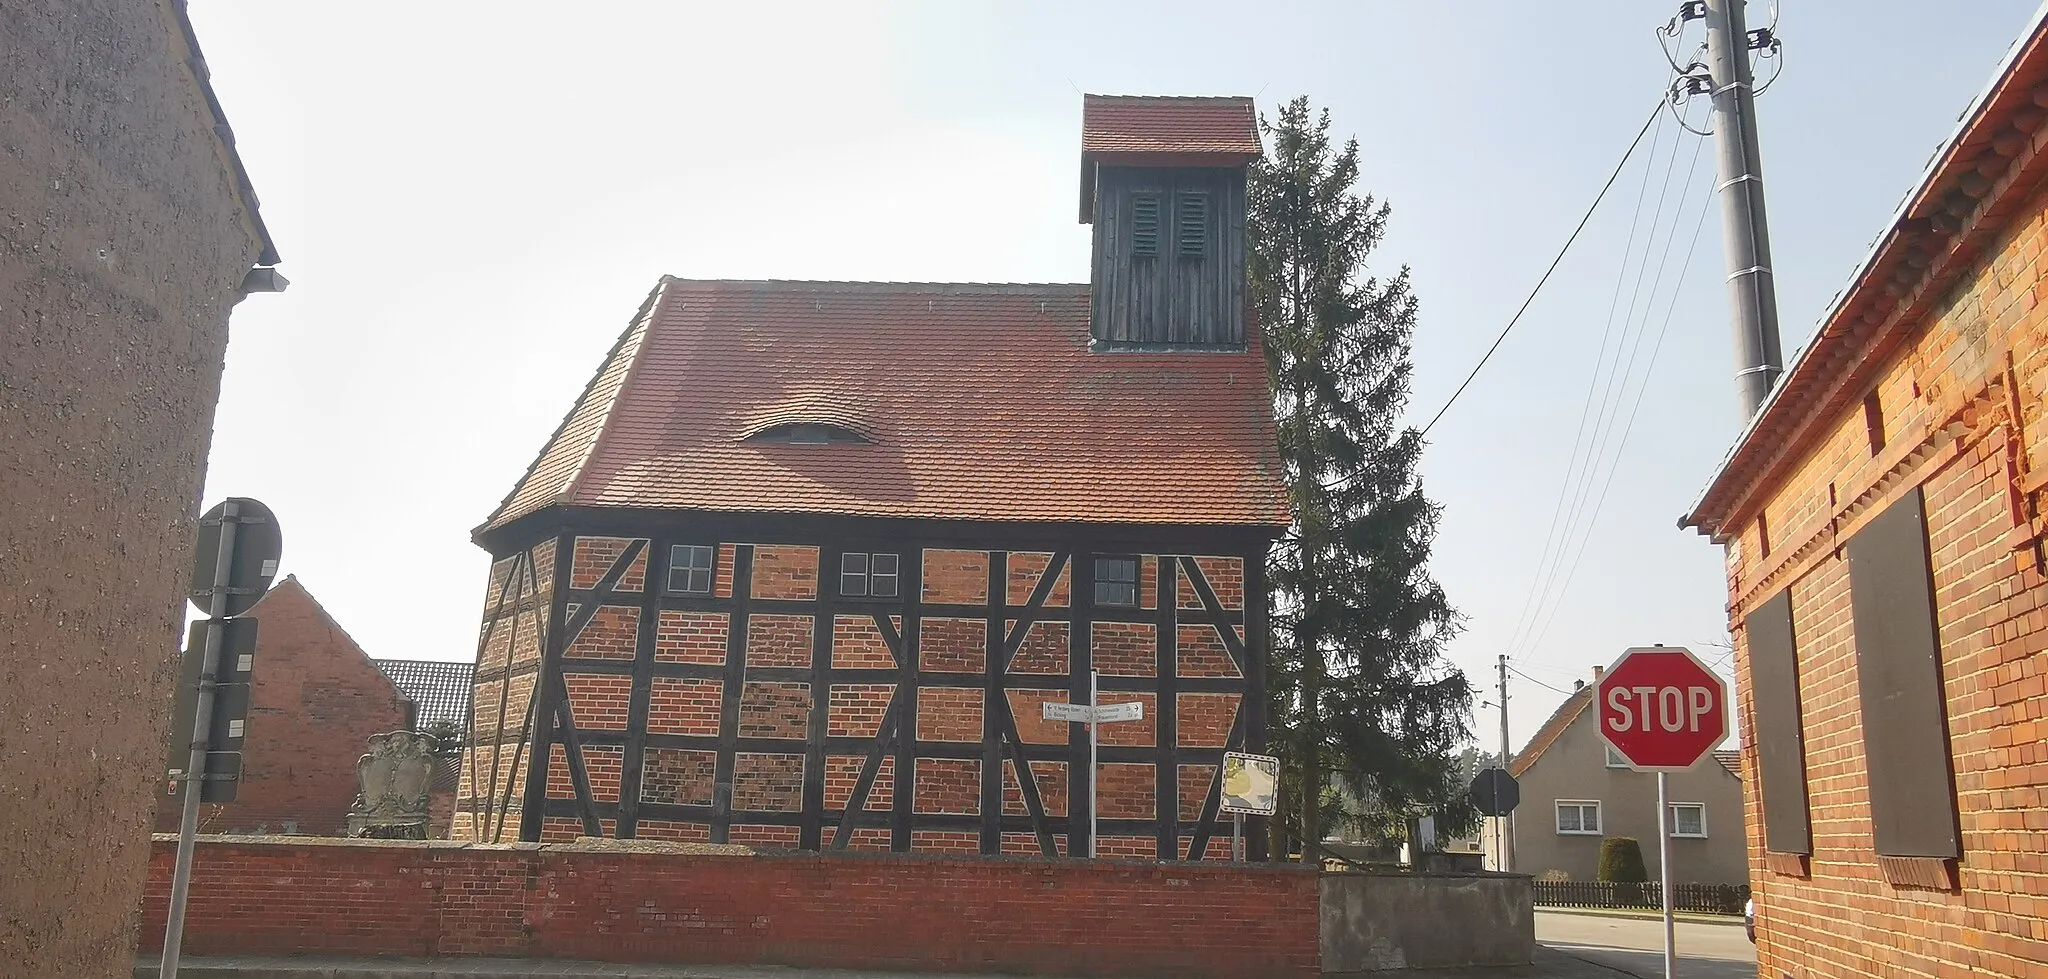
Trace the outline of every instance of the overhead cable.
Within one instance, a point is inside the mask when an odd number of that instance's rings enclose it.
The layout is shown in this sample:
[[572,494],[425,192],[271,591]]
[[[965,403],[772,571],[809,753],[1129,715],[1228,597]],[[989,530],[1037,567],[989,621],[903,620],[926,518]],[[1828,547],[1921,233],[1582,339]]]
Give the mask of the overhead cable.
[[1573,230],[1548,267],[1517,311],[1451,396],[1422,429],[1421,434],[1426,435],[1463,393],[1526,312],[1585,227],[1639,144],[1663,111],[1663,98],[1660,94],[1658,102]]

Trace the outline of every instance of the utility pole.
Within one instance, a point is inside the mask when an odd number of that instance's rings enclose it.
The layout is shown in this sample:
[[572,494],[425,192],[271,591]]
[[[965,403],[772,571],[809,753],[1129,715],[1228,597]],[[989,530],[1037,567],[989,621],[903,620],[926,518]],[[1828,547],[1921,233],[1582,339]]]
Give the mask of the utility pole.
[[[1503,770],[1509,770],[1511,761],[1508,704],[1508,678],[1507,656],[1503,653],[1498,656],[1498,700],[1500,715],[1500,765]],[[1497,831],[1498,835],[1499,871],[1512,872],[1514,865],[1514,847],[1513,816],[1512,812],[1498,818]]]
[[1784,370],[1754,111],[1753,77],[1748,56],[1752,46],[1766,47],[1775,40],[1767,36],[1754,40],[1745,27],[1744,0],[1705,0],[1696,7],[1687,3],[1686,9],[1703,9],[1716,145],[1729,288],[1733,307],[1739,396],[1745,424],[1757,412]]

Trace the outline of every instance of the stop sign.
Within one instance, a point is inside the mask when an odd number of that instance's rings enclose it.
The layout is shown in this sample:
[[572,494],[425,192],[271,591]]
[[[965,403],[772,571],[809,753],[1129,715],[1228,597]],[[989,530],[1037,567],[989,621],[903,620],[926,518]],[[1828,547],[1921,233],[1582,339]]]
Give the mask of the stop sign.
[[1698,759],[1724,740],[1727,733],[1726,687],[1722,680],[1683,647],[1629,648],[1602,676],[1595,687],[1599,733],[1636,770],[1677,771],[1691,767]]

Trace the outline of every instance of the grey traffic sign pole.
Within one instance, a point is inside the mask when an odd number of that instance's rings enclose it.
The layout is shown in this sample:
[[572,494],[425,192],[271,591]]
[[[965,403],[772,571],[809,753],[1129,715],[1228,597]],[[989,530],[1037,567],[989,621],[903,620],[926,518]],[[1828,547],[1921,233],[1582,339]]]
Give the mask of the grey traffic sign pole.
[[1097,762],[1100,724],[1143,719],[1142,702],[1131,702],[1104,707],[1100,702],[1099,672],[1090,670],[1089,703],[1082,705],[1049,702],[1042,705],[1042,714],[1047,719],[1088,725],[1089,732],[1089,766],[1088,779],[1089,811],[1089,840],[1088,855],[1092,860],[1097,854],[1096,834],[1097,824]]
[[1099,806],[1097,802],[1098,790],[1098,756],[1100,716],[1099,683],[1099,672],[1091,668],[1090,683],[1089,756],[1088,784],[1089,788],[1089,859],[1096,859],[1098,842],[1097,817]]
[[219,536],[200,672],[200,678],[187,764],[182,776],[182,811],[159,979],[176,979],[181,954],[182,928],[188,894],[201,792],[207,767],[208,741],[219,656],[224,634],[224,617],[228,614],[239,504],[232,498],[223,504]]
[[1668,772],[1658,771],[1657,778],[1660,883],[1664,945],[1663,959],[1665,979],[1672,979],[1676,976],[1670,844],[1668,789]]

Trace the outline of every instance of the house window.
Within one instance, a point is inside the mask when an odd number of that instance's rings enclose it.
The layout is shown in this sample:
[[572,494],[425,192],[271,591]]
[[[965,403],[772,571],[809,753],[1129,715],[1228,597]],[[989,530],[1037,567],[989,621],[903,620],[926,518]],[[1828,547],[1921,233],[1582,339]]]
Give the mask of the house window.
[[841,597],[889,599],[899,597],[899,556],[894,553],[847,552],[841,555],[840,592]]
[[1611,769],[1627,769],[1631,767],[1628,761],[1612,746],[1603,744],[1605,759],[1605,767]]
[[1601,805],[1599,801],[1585,800],[1560,800],[1555,803],[1557,834],[1562,835],[1601,835]]
[[1132,250],[1135,256],[1153,256],[1158,253],[1160,222],[1160,197],[1152,194],[1138,194],[1133,197]]
[[1704,815],[1704,805],[1696,803],[1672,803],[1670,807],[1669,824],[1671,835],[1675,838],[1704,838],[1707,836]]
[[671,547],[667,589],[670,593],[699,594],[709,594],[712,589],[716,552],[715,547],[708,545],[680,544]]
[[1099,606],[1136,607],[1138,598],[1138,559],[1134,556],[1100,557],[1095,559],[1095,604]]
[[1201,194],[1183,194],[1178,199],[1178,219],[1177,224],[1178,254],[1183,257],[1199,258],[1205,254],[1208,225],[1208,196]]

